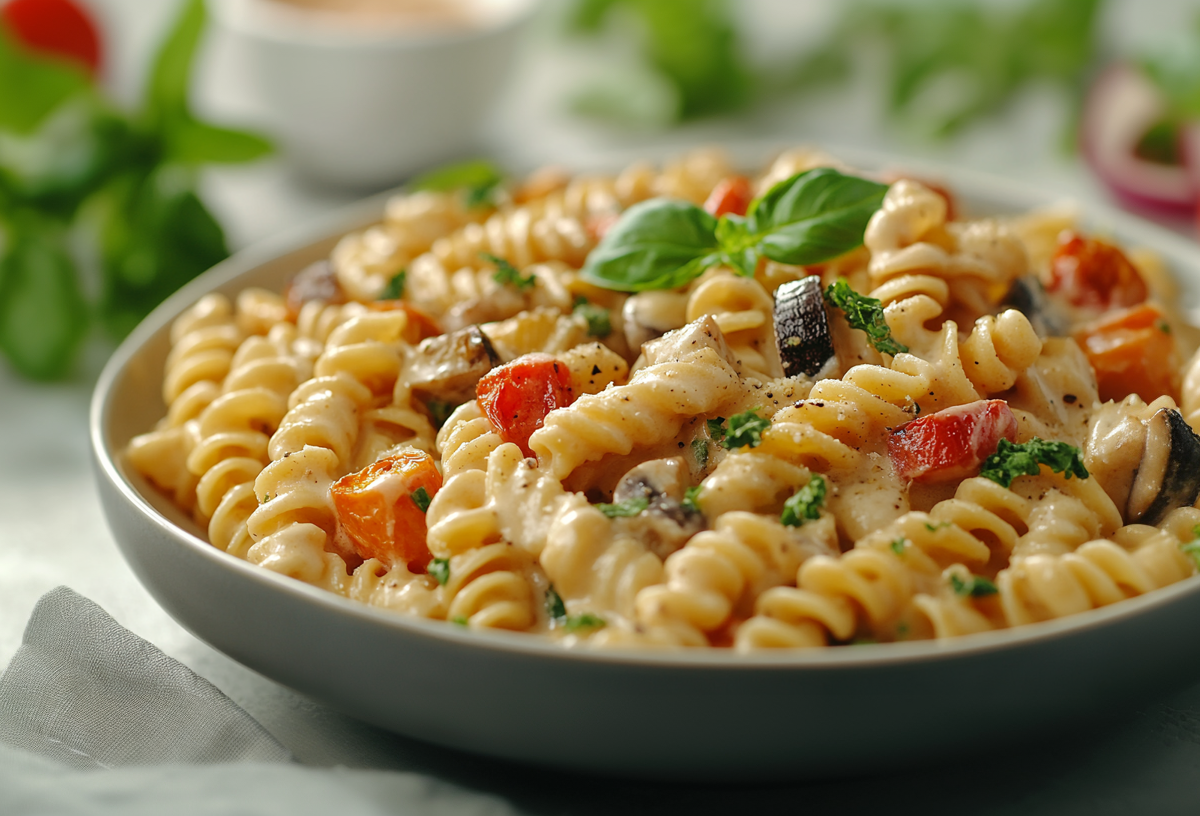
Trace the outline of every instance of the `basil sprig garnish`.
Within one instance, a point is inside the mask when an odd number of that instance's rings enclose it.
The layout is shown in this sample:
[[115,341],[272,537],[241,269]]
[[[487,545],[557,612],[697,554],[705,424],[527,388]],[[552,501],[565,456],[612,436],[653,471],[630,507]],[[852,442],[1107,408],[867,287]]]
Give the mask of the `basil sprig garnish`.
[[679,288],[703,273],[706,268],[725,263],[743,276],[752,276],[761,257],[793,265],[813,264],[833,258],[861,245],[868,220],[880,206],[888,186],[826,168],[816,168],[784,180],[751,202],[745,217],[729,214],[717,219],[698,206],[682,200],[657,199],[641,202],[627,210],[591,253],[583,269],[583,276],[598,286],[624,291]]

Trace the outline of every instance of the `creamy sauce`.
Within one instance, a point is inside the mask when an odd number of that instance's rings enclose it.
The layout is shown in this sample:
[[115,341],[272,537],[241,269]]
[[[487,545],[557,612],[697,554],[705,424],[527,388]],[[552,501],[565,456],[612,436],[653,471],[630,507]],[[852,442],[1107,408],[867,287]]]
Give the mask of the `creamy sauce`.
[[373,28],[437,30],[474,28],[484,23],[475,3],[464,0],[269,0],[272,4],[321,18],[323,23],[360,28]]

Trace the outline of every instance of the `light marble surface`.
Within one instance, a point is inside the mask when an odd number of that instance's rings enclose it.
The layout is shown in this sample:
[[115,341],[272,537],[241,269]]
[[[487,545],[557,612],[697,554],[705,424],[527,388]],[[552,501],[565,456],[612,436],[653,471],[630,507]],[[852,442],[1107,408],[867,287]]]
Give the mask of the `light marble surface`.
[[[108,351],[96,341],[76,375],[66,383],[36,386],[20,381],[0,362],[0,666],[6,664],[19,645],[22,628],[37,598],[56,585],[67,584],[107,609],[118,621],[191,667],[226,692],[308,765],[414,772],[445,783],[393,806],[424,814],[440,796],[447,813],[478,811],[454,809],[456,787],[499,796],[521,812],[548,814],[759,812],[771,807],[805,808],[809,812],[1031,813],[1194,813],[1200,804],[1200,687],[1146,710],[1131,722],[1098,726],[1093,735],[1049,735],[1043,744],[1003,750],[981,746],[982,757],[880,778],[752,788],[672,787],[577,778],[506,766],[436,749],[358,723],[263,679],[197,640],[162,612],[125,566],[103,521],[90,473],[85,421],[90,389]],[[562,95],[598,64],[594,52],[553,42],[547,23],[525,52],[517,83],[500,102],[486,132],[490,153],[518,168],[552,161],[570,164],[602,151],[641,145],[654,151],[761,135],[912,155],[1015,177],[1066,195],[1088,198],[1105,194],[1074,158],[1057,152],[1062,101],[1044,90],[1026,94],[1003,119],[974,130],[957,142],[937,146],[890,135],[870,87],[856,94],[832,93],[763,111],[737,122],[700,123],[675,132],[631,135],[580,123],[562,113]],[[354,199],[358,193],[311,188],[275,159],[250,168],[209,173],[204,188],[238,248]],[[169,16],[175,0],[96,0],[116,45],[110,80],[121,98],[131,99],[147,49]],[[770,55],[819,34],[830,4],[767,0],[750,4],[758,53]],[[1124,52],[1154,41],[1192,14],[1184,2],[1139,3],[1114,2],[1104,22],[1111,48]],[[216,37],[207,47],[197,90],[201,109],[227,119],[254,122],[253,102],[239,92],[237,59]],[[77,786],[80,801],[102,802],[105,782],[67,778],[57,784]],[[336,775],[314,784],[357,784]],[[770,716],[748,705],[747,716]],[[1181,632],[1182,649],[1192,638]]]

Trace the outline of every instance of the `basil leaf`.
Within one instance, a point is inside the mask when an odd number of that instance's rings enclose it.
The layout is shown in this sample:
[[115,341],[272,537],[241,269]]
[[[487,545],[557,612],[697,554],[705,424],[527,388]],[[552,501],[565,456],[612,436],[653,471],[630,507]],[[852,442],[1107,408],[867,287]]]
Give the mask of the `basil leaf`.
[[636,204],[627,210],[591,253],[582,271],[583,278],[600,287],[632,292],[656,289],[671,289],[684,285],[721,259],[717,253],[717,220],[702,209],[688,202],[666,199],[653,199]]
[[33,379],[50,380],[65,375],[73,362],[87,327],[87,308],[80,289],[74,265],[67,247],[67,235],[61,225],[26,211],[12,218],[11,244],[0,266],[0,348],[20,373]]
[[721,246],[723,252],[743,251],[748,247],[772,260],[793,265],[813,264],[836,257],[861,245],[868,221],[881,206],[887,185],[843,174],[831,168],[817,168],[796,175],[777,184],[750,205],[746,218],[745,233],[737,243]]
[[91,83],[86,73],[74,64],[32,53],[12,40],[6,29],[0,25],[0,128],[24,135],[33,132],[48,115],[71,97],[92,94]]
[[407,185],[409,189],[414,191],[425,190],[439,192],[448,192],[460,189],[477,189],[494,187],[503,181],[503,175],[496,166],[485,160],[470,160],[440,167],[418,176]]
[[271,153],[273,148],[270,142],[255,134],[211,125],[183,116],[173,123],[165,135],[165,153],[168,160],[188,164],[215,163],[241,163],[251,161]]
[[151,119],[161,124],[169,120],[186,116],[188,95],[192,65],[206,22],[206,14],[203,0],[188,0],[173,27],[157,53],[146,88],[145,109]]

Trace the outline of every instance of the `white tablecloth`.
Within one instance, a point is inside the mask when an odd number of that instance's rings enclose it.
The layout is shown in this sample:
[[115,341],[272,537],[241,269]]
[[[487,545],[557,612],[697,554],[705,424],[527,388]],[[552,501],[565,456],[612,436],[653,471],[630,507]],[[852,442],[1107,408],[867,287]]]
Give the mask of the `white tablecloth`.
[[[127,569],[102,518],[89,468],[85,413],[93,382],[108,349],[95,341],[75,377],[62,384],[35,385],[18,380],[0,361],[0,667],[12,659],[37,598],[60,584],[68,586],[105,608],[117,621],[209,680],[260,723],[297,758],[298,764],[72,770],[0,747],[0,812],[10,813],[417,813],[460,814],[517,812],[547,814],[765,812],[769,807],[810,812],[963,813],[1194,813],[1200,810],[1200,687],[1148,708],[1132,721],[1100,725],[1089,735],[1048,735],[1036,745],[987,751],[980,757],[883,777],[774,787],[683,787],[589,779],[500,764],[424,745],[356,722],[260,677],[193,638],[160,609]],[[1028,93],[1005,118],[949,146],[906,141],[887,135],[876,97],[834,94],[757,113],[748,122],[699,124],[674,133],[633,136],[582,125],[561,115],[561,96],[588,67],[587,48],[569,50],[544,39],[527,49],[518,92],[503,100],[488,131],[492,154],[519,167],[551,160],[569,164],[600,150],[641,145],[654,151],[752,136],[887,150],[992,171],[1081,198],[1104,195],[1075,158],[1057,152],[1060,102],[1052,93]],[[238,247],[355,198],[349,193],[307,189],[277,160],[248,169],[211,174],[205,188]],[[112,80],[127,97],[137,81],[137,69],[172,4],[106,0],[101,5],[120,45]],[[1138,3],[1131,0],[1112,6],[1105,26],[1120,47],[1149,41],[1191,16],[1183,2]],[[766,50],[812,34],[805,28],[828,11],[828,3],[764,2],[753,4],[757,41]],[[198,91],[206,110],[252,116],[236,91],[236,66],[224,61],[218,41],[211,46]],[[1180,648],[1194,648],[1190,633],[1180,632]]]

